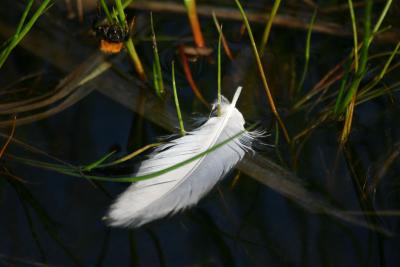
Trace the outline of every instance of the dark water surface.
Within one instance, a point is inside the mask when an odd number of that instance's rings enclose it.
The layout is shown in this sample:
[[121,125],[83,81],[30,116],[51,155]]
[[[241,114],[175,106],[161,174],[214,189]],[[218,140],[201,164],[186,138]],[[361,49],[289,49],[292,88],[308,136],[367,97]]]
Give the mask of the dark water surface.
[[[245,175],[232,187],[235,170],[194,208],[174,216],[156,221],[135,230],[109,228],[102,219],[113,200],[128,184],[106,182],[97,184],[87,180],[23,165],[6,157],[1,163],[3,167],[0,178],[0,266],[400,266],[399,219],[395,216],[356,216],[360,220],[392,233],[384,234],[322,214],[313,213],[287,197]],[[261,146],[256,152],[297,173],[312,196],[346,210],[398,210],[400,205],[399,183],[400,163],[396,156],[369,197],[371,206],[363,207],[352,176],[362,177],[366,187],[371,185],[391,154],[400,148],[399,92],[392,93],[357,106],[352,133],[347,148],[347,158],[338,152],[338,142],[343,121],[328,120],[310,135],[299,155],[295,169],[290,148],[281,135],[276,148]],[[123,155],[156,141],[158,137],[171,133],[95,90],[71,107],[46,119],[17,127],[15,136],[49,154],[75,165],[91,163],[116,148]],[[65,18],[64,3],[57,3],[36,27],[51,39],[56,33],[66,37],[64,41],[55,40],[53,47],[58,48],[61,41],[67,43],[59,53],[70,60],[63,66],[55,63],[58,59],[45,57],[18,47],[0,71],[0,89],[26,74],[41,71],[40,78],[18,86],[32,87],[28,97],[41,94],[54,88],[60,80],[73,70],[68,64],[81,63],[96,51],[96,42],[89,35],[91,12],[83,25]],[[289,92],[293,79],[298,83],[303,69],[306,31],[273,26],[269,46],[263,58],[269,83],[277,100],[279,110],[293,136],[305,128],[330,101],[320,102],[310,111],[290,112],[295,99]],[[271,131],[271,136],[261,141],[273,145],[276,134],[271,127],[273,120],[257,70],[247,35],[240,36],[241,22],[223,19],[225,33],[236,58],[232,62],[223,55],[223,94],[230,97],[237,86],[244,85],[244,90],[238,105],[248,122],[260,121],[261,127]],[[157,35],[174,39],[158,42],[165,84],[170,91],[171,60],[177,61],[177,79],[182,108],[185,114],[208,116],[208,112],[194,96],[186,80],[177,55],[177,45],[192,44],[190,27],[184,14],[155,13],[154,17]],[[316,33],[312,37],[310,64],[303,90],[308,91],[352,50],[352,38]],[[201,58],[190,64],[193,76],[208,101],[213,101],[216,96],[217,67],[215,53],[209,58]],[[148,11],[129,11],[128,16],[136,15],[136,36],[138,52],[147,70],[151,70],[152,56]],[[23,6],[18,2],[6,1],[12,8],[10,12],[1,11],[0,25],[16,25]],[[288,0],[281,12],[290,11],[308,21],[314,9]],[[218,37],[211,19],[202,17],[201,22],[208,45],[216,49]],[[332,20],[350,30],[350,22],[346,12],[319,15],[321,20]],[[125,75],[136,77],[128,60],[123,55],[111,59]],[[114,175],[133,171],[134,161],[99,174]],[[40,160],[48,159],[12,145],[8,152]],[[395,43],[380,43],[372,47],[373,53],[393,51]],[[249,1],[248,5],[261,12],[272,5],[271,1]],[[384,60],[369,62],[368,71],[372,77],[383,65]],[[395,68],[383,83],[387,85],[398,83],[399,71]],[[150,91],[146,101],[156,98],[151,81],[142,87]],[[263,24],[254,24],[255,39],[260,40],[263,30]],[[400,6],[395,2],[389,21],[398,31],[398,23],[392,15]],[[234,3],[223,1],[209,2],[210,5],[224,5],[234,9]],[[17,94],[1,103],[24,99],[24,94]],[[347,1],[314,1],[323,6]],[[373,15],[376,19],[383,5],[376,4]],[[79,43],[83,48],[79,51],[71,51],[74,46],[68,43]],[[22,180],[6,177],[6,169]],[[1,42],[8,36],[3,28]],[[170,93],[165,105],[172,105]],[[107,84],[105,88],[112,91],[114,86]],[[397,55],[392,64],[400,63]],[[9,133],[9,126],[1,131]],[[84,86],[90,89],[95,83]],[[131,105],[141,105],[139,100]],[[150,115],[153,110],[143,110]],[[338,89],[337,83],[331,92]]]

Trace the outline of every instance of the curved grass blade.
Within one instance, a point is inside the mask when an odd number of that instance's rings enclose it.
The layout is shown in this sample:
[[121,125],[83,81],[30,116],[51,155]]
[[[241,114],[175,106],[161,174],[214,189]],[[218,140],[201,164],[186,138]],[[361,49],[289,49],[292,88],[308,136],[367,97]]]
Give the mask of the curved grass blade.
[[241,5],[239,0],[235,0],[240,12],[247,30],[255,57],[256,59],[257,65],[261,78],[267,97],[271,110],[278,122],[283,132],[285,138],[288,143],[290,143],[290,137],[287,130],[285,125],[282,120],[276,108],[276,106],[271,92],[269,88],[265,74],[264,68],[263,68],[259,54],[256,46],[250,25],[246,15]]
[[165,93],[162,74],[161,65],[158,50],[156,37],[154,28],[153,19],[152,13],[150,13],[151,30],[152,34],[153,54],[154,59],[153,66],[153,75],[154,85],[156,90],[156,94],[160,97]]
[[19,44],[40,17],[47,9],[50,5],[50,0],[45,0],[43,1],[27,23],[24,26],[24,23],[33,3],[33,0],[30,0],[27,5],[17,28],[16,32],[9,43],[4,49],[0,55],[0,68],[1,68],[14,48]]
[[232,60],[234,59],[231,49],[230,49],[225,37],[222,31],[222,24],[220,27],[220,23],[219,23],[216,15],[214,11],[212,13],[213,20],[216,27],[218,31],[218,33],[222,35],[222,44],[225,52],[229,59]]
[[358,37],[355,14],[352,0],[348,0],[348,3],[350,15],[352,23],[353,36],[354,48],[354,58],[355,70],[357,73],[358,69],[359,60],[358,55]]
[[239,137],[243,134],[248,130],[252,129],[258,124],[253,124],[246,130],[240,132],[221,142],[216,144],[212,147],[184,161],[178,163],[162,170],[152,173],[140,176],[132,177],[116,177],[112,178],[103,176],[87,175],[82,172],[80,168],[76,167],[68,168],[64,165],[44,163],[40,161],[25,158],[13,155],[7,154],[8,157],[15,160],[30,166],[37,167],[53,171],[72,176],[77,177],[95,180],[113,182],[126,182],[130,183],[152,178],[158,176],[176,169],[177,168],[184,166],[195,160],[196,160],[214,151],[222,146]]
[[311,37],[312,31],[315,21],[317,13],[317,9],[315,9],[311,19],[307,33],[306,41],[305,54],[305,61],[303,69],[303,71],[299,84],[297,88],[297,93],[301,93],[300,92],[303,86],[308,70],[309,63],[310,57],[310,53]]
[[103,162],[104,162],[113,155],[116,151],[113,151],[109,153],[102,157],[98,160],[88,165],[87,165],[82,168],[82,171],[90,171],[96,168],[99,168]]
[[273,21],[278,10],[281,2],[281,0],[275,0],[266,25],[262,38],[259,48],[260,56],[262,57],[267,44],[272,26]]
[[182,136],[186,134],[186,132],[184,128],[181,112],[178,99],[176,86],[175,75],[174,61],[172,61],[172,83],[174,98],[174,102],[175,102],[178,119],[180,128],[180,132]]

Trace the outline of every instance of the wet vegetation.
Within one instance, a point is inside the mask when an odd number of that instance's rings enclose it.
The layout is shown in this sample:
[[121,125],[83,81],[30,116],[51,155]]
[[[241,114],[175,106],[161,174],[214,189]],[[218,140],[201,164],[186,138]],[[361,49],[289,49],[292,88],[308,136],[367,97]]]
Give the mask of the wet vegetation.
[[[256,1],[138,1],[105,0],[95,1],[18,1],[4,0],[0,13],[0,145],[0,265],[9,266],[332,266],[395,266],[399,265],[400,165],[400,104],[400,33],[400,3],[390,0]],[[102,219],[111,202],[130,182],[135,181],[134,166],[161,141],[159,136],[182,134],[197,126],[200,118],[208,118],[212,102],[221,100],[221,94],[230,98],[238,86],[244,86],[238,106],[250,126],[266,130],[270,134],[261,139],[254,155],[248,155],[224,181],[196,207],[173,217],[162,219],[135,230],[109,228]]]

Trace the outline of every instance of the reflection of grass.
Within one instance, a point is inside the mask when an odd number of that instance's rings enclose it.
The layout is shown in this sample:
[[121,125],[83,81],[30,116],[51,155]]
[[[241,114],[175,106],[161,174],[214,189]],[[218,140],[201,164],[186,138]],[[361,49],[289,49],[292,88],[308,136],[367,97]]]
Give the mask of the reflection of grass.
[[25,22],[30,11],[32,7],[34,0],[29,0],[26,6],[22,16],[17,27],[16,31],[12,37],[10,37],[2,47],[2,50],[0,56],[0,68],[1,68],[14,48],[19,44],[26,35],[31,29],[40,16],[46,11],[50,4],[50,0],[44,0],[26,23]]
[[[16,191],[24,209],[33,237],[36,243],[41,251],[43,259],[42,260],[46,261],[46,252],[40,247],[42,236],[37,236],[36,232],[37,226],[33,225],[32,217],[29,211],[32,210],[35,215],[43,228],[48,233],[51,238],[63,251],[74,263],[77,266],[84,266],[80,259],[76,256],[65,242],[60,236],[57,229],[57,223],[51,218],[38,200],[34,196],[30,191],[28,187],[23,183],[19,182],[12,177],[11,177],[6,180],[13,188]],[[27,209],[27,205],[29,205],[30,209]]]

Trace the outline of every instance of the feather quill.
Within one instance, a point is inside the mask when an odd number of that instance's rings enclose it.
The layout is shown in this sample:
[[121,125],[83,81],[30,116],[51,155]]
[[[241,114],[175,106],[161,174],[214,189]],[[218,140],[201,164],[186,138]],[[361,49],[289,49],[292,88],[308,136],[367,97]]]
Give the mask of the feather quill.
[[[244,129],[245,120],[239,110],[235,106],[241,92],[241,87],[238,87],[231,104],[224,97],[220,108],[220,116],[212,116],[201,126],[183,136],[158,147],[140,166],[137,173],[138,176],[153,173],[175,165],[207,151],[217,144],[228,140],[239,133],[244,132],[240,136],[231,140],[222,146],[187,164],[153,178],[134,183],[124,192],[119,196],[110,209],[107,217],[111,226],[138,227],[153,220],[170,215],[194,205],[220,181],[244,156],[246,151],[250,150],[254,135]],[[214,104],[214,111],[217,105]]]

